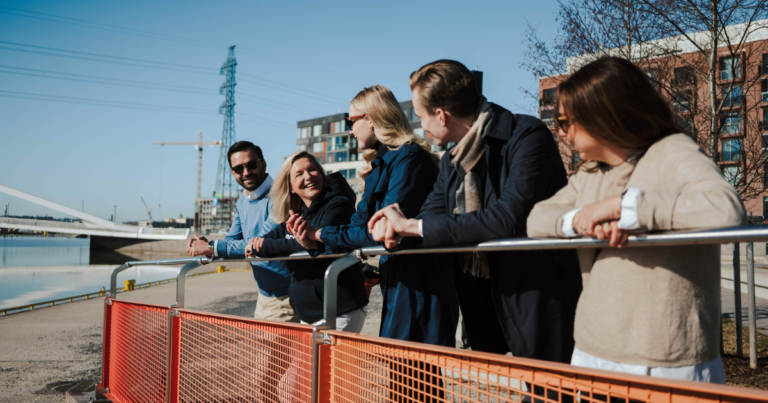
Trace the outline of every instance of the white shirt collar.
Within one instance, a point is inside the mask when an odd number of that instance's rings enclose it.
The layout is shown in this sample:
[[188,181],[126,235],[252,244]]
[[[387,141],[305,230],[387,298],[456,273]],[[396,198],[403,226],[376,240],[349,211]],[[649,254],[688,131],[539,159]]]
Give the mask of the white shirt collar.
[[247,200],[253,200],[257,199],[261,197],[270,190],[271,184],[274,182],[269,174],[258,188],[250,192],[245,189],[243,193]]

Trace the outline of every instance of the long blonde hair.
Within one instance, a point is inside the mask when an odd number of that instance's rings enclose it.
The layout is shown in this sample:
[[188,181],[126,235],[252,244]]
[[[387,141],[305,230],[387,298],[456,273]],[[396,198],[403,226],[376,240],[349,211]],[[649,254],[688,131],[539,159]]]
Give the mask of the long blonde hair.
[[[374,133],[378,141],[394,151],[406,144],[416,144],[428,152],[434,164],[439,167],[439,157],[431,151],[431,148],[424,139],[414,134],[407,118],[395,96],[389,89],[381,85],[375,85],[364,89],[352,99],[351,105],[362,113],[373,123]],[[359,172],[361,178],[365,179],[372,169],[371,163],[378,155],[376,149],[370,149],[363,152],[363,157],[367,164]]]
[[270,189],[269,195],[272,205],[270,216],[275,223],[280,224],[284,223],[289,217],[289,209],[298,214],[302,201],[299,196],[291,192],[290,172],[293,164],[299,159],[306,158],[316,167],[323,177],[323,184],[325,185],[326,174],[323,168],[314,155],[311,154],[306,151],[299,151],[286,158],[279,171]]

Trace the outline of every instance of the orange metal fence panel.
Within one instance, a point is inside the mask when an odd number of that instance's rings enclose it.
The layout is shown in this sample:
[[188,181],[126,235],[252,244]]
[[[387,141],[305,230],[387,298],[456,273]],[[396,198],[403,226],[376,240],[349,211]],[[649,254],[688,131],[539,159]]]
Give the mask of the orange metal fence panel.
[[446,402],[476,403],[527,402],[538,403],[609,402],[613,403],[656,402],[672,403],[695,402],[768,402],[768,393],[748,389],[689,382],[674,381],[580,368],[562,364],[447,348],[351,334],[342,332],[328,331],[334,338],[332,345],[324,346],[322,357],[329,355],[329,359],[321,361],[319,372],[329,374],[320,378],[319,390],[329,389],[331,393],[321,393],[321,402]]
[[140,402],[145,403],[160,403],[166,401],[166,383],[169,316],[169,308],[165,306],[141,304],[124,301],[112,300],[109,346],[103,347],[109,349],[109,362],[102,365],[109,365],[108,380],[109,392],[107,396],[115,402],[126,403]]
[[210,402],[215,401],[238,402],[310,402],[312,378],[312,326],[250,319],[225,315],[216,315],[180,309],[179,375],[178,402]]

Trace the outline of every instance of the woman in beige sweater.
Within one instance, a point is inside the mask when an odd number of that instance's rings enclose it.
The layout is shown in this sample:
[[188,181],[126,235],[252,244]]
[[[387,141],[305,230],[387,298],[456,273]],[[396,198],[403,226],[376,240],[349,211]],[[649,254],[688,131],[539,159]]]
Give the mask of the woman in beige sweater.
[[571,365],[684,380],[724,383],[725,378],[719,354],[720,245],[700,245],[646,248],[623,248],[630,231],[685,230],[735,226],[745,223],[745,212],[740,198],[718,168],[691,138],[681,133],[674,122],[674,114],[640,69],[624,59],[604,58],[584,66],[558,87],[557,134],[571,143],[583,162],[577,173],[571,177],[568,185],[551,198],[535,205],[527,221],[528,235],[532,237],[561,237],[591,236],[610,241],[610,248],[578,250],[585,285],[577,307],[574,335],[576,344]]

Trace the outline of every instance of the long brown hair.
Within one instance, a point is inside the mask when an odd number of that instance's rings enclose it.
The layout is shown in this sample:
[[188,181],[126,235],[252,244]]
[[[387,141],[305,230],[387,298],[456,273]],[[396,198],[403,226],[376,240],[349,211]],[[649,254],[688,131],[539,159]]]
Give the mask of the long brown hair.
[[645,149],[662,137],[682,131],[675,121],[675,115],[668,104],[654,88],[646,74],[630,61],[615,57],[605,57],[592,62],[582,67],[557,87],[558,111],[561,105],[567,117],[581,126],[593,137],[601,142],[628,149]]

